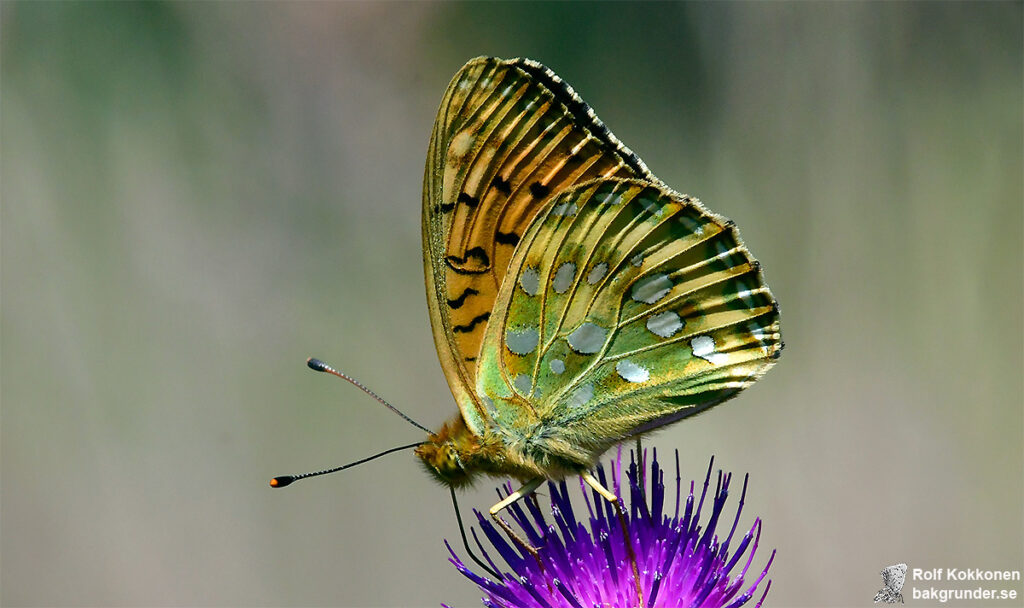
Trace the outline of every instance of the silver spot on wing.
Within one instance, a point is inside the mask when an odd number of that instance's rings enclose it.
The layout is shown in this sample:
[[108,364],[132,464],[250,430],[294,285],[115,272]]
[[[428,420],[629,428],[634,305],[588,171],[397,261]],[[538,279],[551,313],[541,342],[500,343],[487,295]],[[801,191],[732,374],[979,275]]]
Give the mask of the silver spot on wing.
[[507,330],[505,340],[507,348],[513,353],[517,355],[526,355],[532,352],[537,346],[539,338],[539,333],[538,328],[533,327],[520,330],[515,330],[511,329]]
[[571,262],[565,262],[559,266],[556,272],[552,283],[552,287],[556,293],[561,294],[565,293],[571,287],[574,280],[576,271],[576,265]]
[[570,409],[581,407],[593,398],[594,392],[594,383],[586,383],[575,390],[569,398],[567,404]]
[[552,214],[559,216],[571,216],[576,214],[578,210],[576,203],[563,203],[556,206],[552,209]]
[[593,285],[600,281],[606,274],[609,266],[606,262],[602,262],[593,267],[587,277],[588,284]]
[[650,373],[648,369],[625,359],[620,361],[616,365],[616,371],[620,377],[629,382],[636,383],[646,382],[650,377]]
[[642,279],[633,285],[631,296],[634,301],[650,304],[653,304],[667,295],[672,288],[673,284],[666,274],[657,274]]
[[715,365],[723,364],[729,358],[723,353],[715,352],[716,345],[712,337],[705,335],[693,338],[690,343],[693,354]]
[[519,285],[526,294],[530,296],[535,296],[539,290],[539,273],[537,268],[531,267],[524,268],[519,278]]
[[592,354],[598,352],[604,344],[608,332],[609,331],[591,322],[584,322],[566,338],[571,348],[577,352],[584,354]]
[[666,311],[654,315],[647,320],[646,326],[648,330],[657,335],[664,338],[672,337],[676,333],[685,325],[679,315],[673,311]]
[[530,376],[526,374],[519,374],[513,381],[513,385],[520,394],[529,395],[532,387],[532,381]]

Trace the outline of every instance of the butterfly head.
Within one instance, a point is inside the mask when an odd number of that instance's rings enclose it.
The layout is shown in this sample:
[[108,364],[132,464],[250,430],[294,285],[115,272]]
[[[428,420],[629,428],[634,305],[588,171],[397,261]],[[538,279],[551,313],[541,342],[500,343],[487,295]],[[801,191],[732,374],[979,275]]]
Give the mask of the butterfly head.
[[475,436],[469,431],[460,415],[444,424],[439,431],[430,435],[427,441],[417,447],[415,451],[416,456],[420,459],[427,471],[443,484],[452,487],[461,487],[471,484],[474,469],[471,465],[475,454],[480,450]]

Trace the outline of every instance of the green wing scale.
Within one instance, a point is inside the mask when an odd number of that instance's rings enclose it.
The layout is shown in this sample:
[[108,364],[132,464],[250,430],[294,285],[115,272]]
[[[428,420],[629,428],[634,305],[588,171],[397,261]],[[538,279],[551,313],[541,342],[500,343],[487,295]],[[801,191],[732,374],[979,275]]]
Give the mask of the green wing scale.
[[503,441],[537,457],[546,456],[587,467],[605,450],[624,439],[698,413],[735,395],[768,371],[781,351],[778,307],[761,274],[760,267],[744,246],[733,223],[708,211],[696,199],[673,192],[661,184],[642,179],[600,178],[575,186],[549,199],[520,241],[499,292],[481,347],[476,389]]

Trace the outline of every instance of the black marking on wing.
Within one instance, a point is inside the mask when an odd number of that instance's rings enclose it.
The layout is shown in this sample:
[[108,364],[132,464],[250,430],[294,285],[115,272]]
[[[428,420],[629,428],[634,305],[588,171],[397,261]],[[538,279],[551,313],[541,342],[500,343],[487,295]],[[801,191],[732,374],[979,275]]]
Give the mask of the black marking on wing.
[[[445,261],[452,270],[458,274],[480,274],[488,271],[490,267],[490,262],[489,257],[484,249],[478,246],[468,250],[463,257],[449,255],[445,257]],[[480,268],[466,268],[462,266],[468,262],[470,258],[476,258],[479,262]]]
[[650,171],[635,153],[621,145],[615,145],[615,140],[609,129],[600,121],[587,103],[569,87],[569,85],[548,68],[531,60],[519,59],[514,62],[517,67],[530,74],[553,92],[558,100],[565,105],[578,124],[587,125],[598,139],[612,146],[623,158],[624,162],[641,176],[651,177]]
[[447,300],[447,305],[452,309],[457,309],[461,307],[464,303],[467,297],[479,294],[479,292],[472,288],[466,288],[464,292],[457,298]]
[[545,185],[538,182],[534,182],[529,186],[530,194],[536,198],[544,198],[550,193],[550,189]]
[[452,327],[452,333],[468,333],[472,331],[477,324],[488,321],[491,312],[485,312],[472,319],[468,324],[462,325],[456,325]]
[[495,235],[495,240],[498,244],[517,245],[520,239],[520,236],[513,232],[505,233],[497,231]]
[[461,192],[457,198],[457,202],[462,203],[466,205],[471,208],[477,207],[479,203],[479,199],[470,195],[465,192]]
[[500,192],[508,196],[512,192],[510,183],[499,176],[495,176],[492,182],[492,186]]
[[454,210],[455,206],[455,203],[441,203],[436,206],[436,210],[442,213],[448,213]]
[[477,361],[476,360],[477,358],[475,357],[464,357],[464,361],[471,362]]

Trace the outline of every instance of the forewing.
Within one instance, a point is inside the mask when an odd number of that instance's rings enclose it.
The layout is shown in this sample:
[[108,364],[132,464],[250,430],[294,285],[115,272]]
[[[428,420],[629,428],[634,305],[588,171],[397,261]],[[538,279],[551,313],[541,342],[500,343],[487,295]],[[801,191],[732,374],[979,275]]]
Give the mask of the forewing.
[[571,88],[543,65],[523,59],[478,58],[467,63],[453,79],[442,101],[429,146],[424,183],[423,210],[424,259],[428,300],[436,346],[448,381],[470,428],[480,432],[485,415],[474,392],[479,350],[500,287],[517,243],[549,196],[597,176],[638,176],[654,180],[642,162],[616,139]]
[[496,424],[520,442],[585,463],[618,441],[696,413],[721,402],[752,383],[772,365],[782,348],[777,304],[761,276],[760,267],[743,245],[733,223],[708,211],[699,202],[651,182],[632,179],[600,179],[580,185],[552,199],[524,237],[500,292],[483,347],[478,392],[492,401]]

